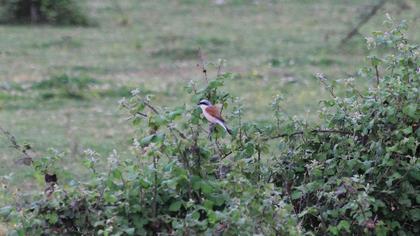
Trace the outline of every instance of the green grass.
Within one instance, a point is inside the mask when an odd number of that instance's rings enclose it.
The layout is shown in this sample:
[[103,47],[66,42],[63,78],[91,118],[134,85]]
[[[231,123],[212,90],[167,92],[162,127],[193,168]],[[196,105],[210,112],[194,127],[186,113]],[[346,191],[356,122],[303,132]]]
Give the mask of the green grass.
[[[328,96],[312,75],[321,72],[332,78],[343,78],[355,72],[362,63],[367,50],[362,36],[356,36],[345,46],[339,48],[339,42],[357,21],[360,11],[376,1],[337,1],[333,0],[311,1],[262,1],[258,4],[243,0],[233,0],[224,5],[217,6],[210,1],[178,1],[148,0],[106,1],[88,1],[92,17],[99,22],[99,26],[85,28],[71,27],[0,25],[0,124],[14,134],[20,142],[31,143],[40,156],[51,147],[70,152],[75,145],[80,148],[94,148],[105,157],[114,148],[128,156],[127,146],[136,130],[126,121],[124,112],[118,109],[118,99],[128,95],[130,90],[138,87],[156,94],[157,102],[176,107],[187,100],[183,97],[183,88],[190,79],[202,84],[202,75],[196,65],[199,61],[197,55],[199,47],[205,53],[207,61],[216,63],[219,58],[227,59],[227,63],[223,70],[240,74],[228,83],[226,89],[243,100],[246,118],[250,120],[262,120],[270,118],[270,102],[277,93],[285,96],[284,109],[291,115],[304,116],[314,121],[319,100]],[[63,74],[93,78],[103,87],[95,87],[84,90],[86,97],[82,99],[56,96],[49,99],[41,95],[48,90],[31,88],[36,82],[44,81]],[[406,0],[410,8],[402,11],[397,3],[389,3],[361,29],[361,35],[368,36],[372,30],[381,29],[386,11],[397,19],[406,19],[411,29],[410,38],[417,42],[420,38],[419,23],[416,17],[419,13],[419,2]],[[20,155],[10,148],[6,139],[0,136],[0,176],[14,171],[19,176],[25,175],[13,161]],[[209,65],[210,78],[215,76],[217,65]],[[72,167],[73,159],[64,163]]]

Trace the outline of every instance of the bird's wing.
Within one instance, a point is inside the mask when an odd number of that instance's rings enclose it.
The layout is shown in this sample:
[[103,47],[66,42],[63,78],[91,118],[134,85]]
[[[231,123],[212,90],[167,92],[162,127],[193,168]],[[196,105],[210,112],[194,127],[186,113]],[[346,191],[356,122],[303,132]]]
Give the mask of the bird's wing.
[[223,118],[221,117],[221,113],[219,108],[216,106],[208,106],[205,110],[207,113],[216,118],[222,121],[223,121]]

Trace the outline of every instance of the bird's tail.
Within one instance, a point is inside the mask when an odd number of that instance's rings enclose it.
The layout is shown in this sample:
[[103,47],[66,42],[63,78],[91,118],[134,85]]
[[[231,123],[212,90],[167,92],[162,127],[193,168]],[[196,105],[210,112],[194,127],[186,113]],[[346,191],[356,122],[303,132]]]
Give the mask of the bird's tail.
[[232,130],[228,127],[227,126],[225,123],[226,122],[220,121],[217,122],[217,123],[224,128],[226,132],[230,135],[232,135]]

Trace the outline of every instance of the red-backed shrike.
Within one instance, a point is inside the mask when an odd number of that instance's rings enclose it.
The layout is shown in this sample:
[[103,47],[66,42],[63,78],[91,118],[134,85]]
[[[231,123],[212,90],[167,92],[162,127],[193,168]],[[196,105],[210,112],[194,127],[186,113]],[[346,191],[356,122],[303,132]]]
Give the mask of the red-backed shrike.
[[219,107],[212,105],[210,101],[204,99],[199,102],[198,105],[201,109],[205,118],[211,123],[214,124],[218,124],[222,127],[223,127],[225,131],[232,135],[232,131],[228,128],[224,120],[221,115],[221,111],[220,111]]

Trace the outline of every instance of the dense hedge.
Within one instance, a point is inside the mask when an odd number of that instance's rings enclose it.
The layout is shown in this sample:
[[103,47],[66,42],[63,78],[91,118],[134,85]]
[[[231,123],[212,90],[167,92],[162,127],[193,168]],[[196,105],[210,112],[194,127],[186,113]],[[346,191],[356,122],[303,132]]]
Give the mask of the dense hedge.
[[81,3],[81,1],[75,0],[0,0],[0,11],[1,21],[5,23],[44,23],[62,25],[81,25],[85,26],[92,23],[88,18],[84,7]]
[[[242,120],[243,110],[239,103],[222,89],[224,81],[231,78],[229,74],[224,74],[211,81],[202,89],[192,83],[187,86],[187,91],[192,94],[192,104],[171,108],[156,107],[149,97],[136,90],[131,98],[122,100],[120,105],[129,111],[134,126],[139,126],[140,136],[133,141],[133,159],[121,161],[115,152],[106,161],[93,151],[88,149],[83,160],[86,167],[91,170],[91,176],[82,182],[64,180],[57,163],[63,156],[59,154],[35,160],[33,166],[46,177],[46,191],[32,198],[38,199],[22,207],[6,206],[0,209],[3,216],[16,226],[14,233],[21,235],[156,235],[160,233],[175,235],[359,235],[367,234],[384,235],[420,235],[420,204],[419,121],[419,73],[418,46],[409,44],[403,33],[405,25],[388,22],[393,28],[386,32],[377,32],[367,41],[371,47],[389,48],[390,54],[380,58],[375,56],[368,57],[368,67],[361,69],[356,78],[332,82],[320,74],[318,78],[332,97],[322,103],[319,123],[314,125],[287,116],[281,112],[281,98],[277,97],[272,103],[274,118],[272,124],[247,123]],[[202,128],[205,123],[194,104],[202,98],[224,105],[225,110],[233,111],[228,117],[235,134],[230,138],[220,128],[211,134],[211,140]],[[373,86],[367,91],[358,91],[353,84],[355,79],[369,79]],[[343,95],[335,89],[341,82],[346,89]],[[99,171],[98,165],[104,162],[106,167]]]

